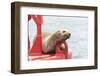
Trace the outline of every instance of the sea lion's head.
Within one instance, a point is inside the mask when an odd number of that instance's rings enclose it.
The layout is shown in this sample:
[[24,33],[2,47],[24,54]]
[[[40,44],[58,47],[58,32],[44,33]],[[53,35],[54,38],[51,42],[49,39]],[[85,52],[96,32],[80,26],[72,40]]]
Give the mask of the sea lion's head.
[[64,30],[59,30],[55,32],[56,36],[58,41],[64,41],[70,38],[71,35],[72,34]]

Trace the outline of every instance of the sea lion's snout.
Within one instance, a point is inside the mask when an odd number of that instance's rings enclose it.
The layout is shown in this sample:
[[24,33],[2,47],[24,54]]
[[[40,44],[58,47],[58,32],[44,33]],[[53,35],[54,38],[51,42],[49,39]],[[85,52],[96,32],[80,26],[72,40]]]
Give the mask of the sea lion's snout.
[[67,31],[64,35],[65,40],[70,38],[71,34],[72,33],[67,33]]
[[71,34],[72,33],[68,33],[68,38],[70,38]]

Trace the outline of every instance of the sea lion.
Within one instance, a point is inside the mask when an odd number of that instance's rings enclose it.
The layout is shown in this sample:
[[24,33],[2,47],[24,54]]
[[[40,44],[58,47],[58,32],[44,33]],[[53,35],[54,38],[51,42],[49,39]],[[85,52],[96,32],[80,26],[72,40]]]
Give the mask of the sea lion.
[[71,34],[68,32],[64,30],[59,30],[57,31],[52,33],[48,32],[43,32],[42,35],[42,52],[46,54],[55,53],[57,43],[59,43],[59,48],[64,51],[65,49],[66,51],[65,46],[66,40],[70,38]]

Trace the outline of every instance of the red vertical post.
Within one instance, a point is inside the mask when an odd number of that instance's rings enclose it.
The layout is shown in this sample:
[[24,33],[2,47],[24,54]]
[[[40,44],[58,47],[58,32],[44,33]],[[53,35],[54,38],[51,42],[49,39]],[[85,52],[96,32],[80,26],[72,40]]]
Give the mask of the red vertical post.
[[42,51],[42,30],[41,32],[42,27],[41,29],[43,21],[42,16],[39,15],[35,16],[37,15],[33,15],[32,17],[37,26],[37,31],[36,40],[35,40],[33,45],[31,49],[30,50],[29,55],[32,55],[37,53],[38,55],[40,53],[41,55]]

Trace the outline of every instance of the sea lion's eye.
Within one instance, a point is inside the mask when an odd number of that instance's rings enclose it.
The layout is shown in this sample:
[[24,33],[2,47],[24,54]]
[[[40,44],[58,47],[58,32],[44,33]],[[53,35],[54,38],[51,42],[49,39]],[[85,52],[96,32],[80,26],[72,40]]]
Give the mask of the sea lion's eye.
[[64,34],[66,31],[63,31]]

